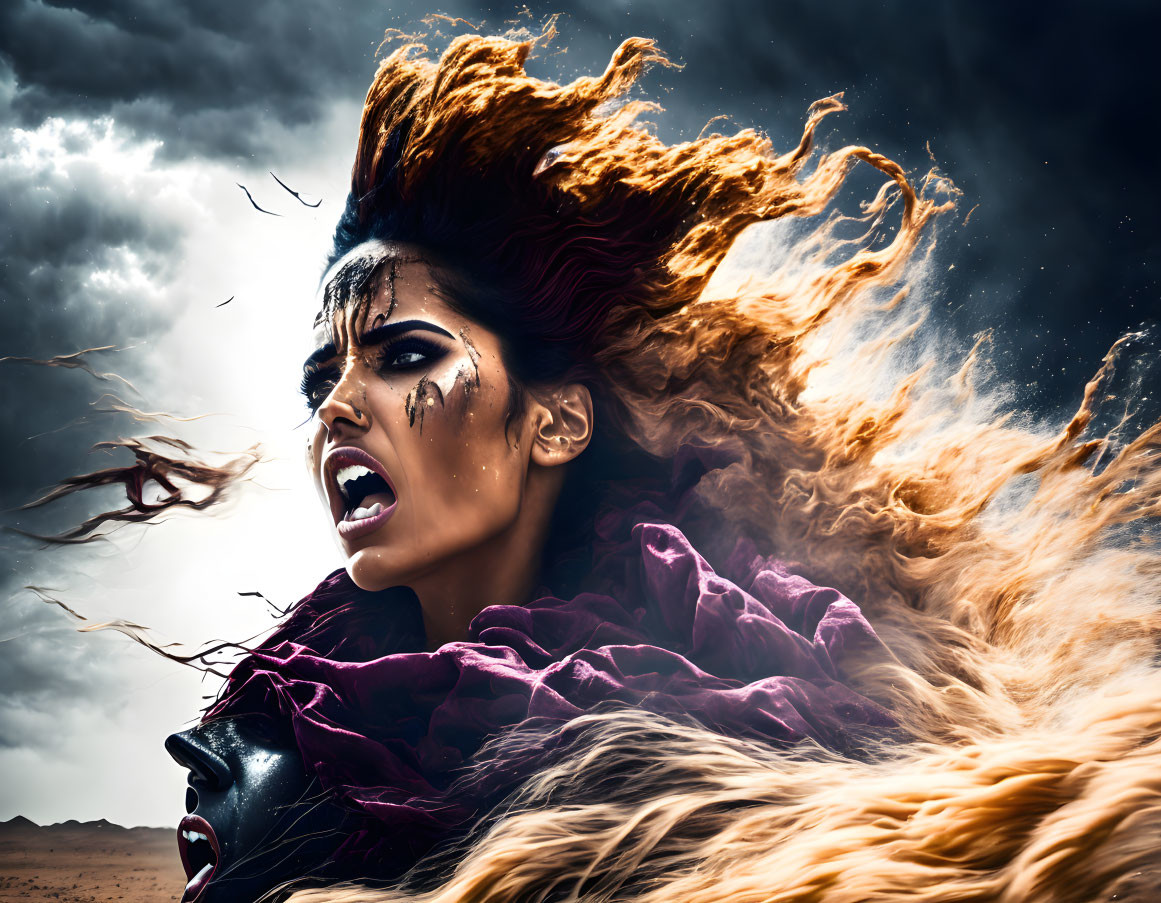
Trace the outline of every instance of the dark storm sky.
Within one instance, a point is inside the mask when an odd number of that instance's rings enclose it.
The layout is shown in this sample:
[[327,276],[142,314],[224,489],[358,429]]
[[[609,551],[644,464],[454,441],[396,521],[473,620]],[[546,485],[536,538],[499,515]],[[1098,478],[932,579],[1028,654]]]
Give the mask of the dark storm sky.
[[[827,121],[825,144],[867,144],[921,175],[930,163],[925,145],[963,193],[957,221],[976,206],[968,223],[944,230],[939,254],[949,267],[934,306],[962,337],[993,327],[999,372],[1020,387],[1020,406],[1055,413],[1072,404],[1116,337],[1161,314],[1161,239],[1155,121],[1161,100],[1156,47],[1161,8],[1154,2],[1014,3],[1001,0],[748,0],[634,2],[536,4],[530,26],[550,12],[561,12],[561,54],[536,64],[536,72],[563,79],[602,68],[616,44],[629,34],[651,36],[684,69],[655,71],[643,86],[667,111],[658,121],[665,139],[691,138],[715,115],[767,131],[778,148],[796,143],[806,108],[815,99],[844,90],[850,110]],[[437,10],[502,29],[516,6],[274,0],[127,0],[81,3],[3,0],[0,20],[0,355],[49,356],[98,345],[146,343],[166,333],[179,309],[108,276],[131,264],[152,285],[165,285],[180,268],[191,228],[183,211],[153,194],[127,193],[85,166],[84,153],[107,118],[131,142],[159,141],[160,171],[308,168],[321,146],[353,147],[354,133],[324,133],[335,105],[358,102],[375,68],[374,52],[387,26],[419,31],[418,17]],[[35,632],[57,614],[20,595],[19,587],[40,579],[35,548],[9,538],[0,548],[0,700],[0,748],[34,753],[49,741],[29,720],[106,690],[123,676],[73,637]],[[82,415],[99,390],[80,372],[0,363],[1,508],[26,502],[38,489],[85,466],[88,445],[110,437],[110,422],[85,422],[51,434]],[[52,139],[75,152],[67,174],[28,160],[28,136],[56,117],[75,126]],[[156,377],[155,365],[130,356],[101,362],[145,383]],[[255,215],[240,198],[237,217]]]
[[[564,12],[560,76],[601,66],[615,42],[632,33],[652,36],[686,69],[654,75],[649,85],[668,110],[661,127],[669,137],[689,136],[714,115],[729,114],[738,125],[755,125],[789,143],[809,101],[843,89],[852,110],[830,124],[836,140],[865,143],[919,170],[926,165],[925,142],[964,193],[963,211],[980,204],[951,255],[961,273],[950,294],[974,298],[964,323],[1001,326],[1026,353],[1018,357],[1054,395],[1072,392],[1120,330],[1158,311],[1158,175],[1152,140],[1161,91],[1154,47],[1161,19],[1155,3],[1135,2],[1041,4],[944,0],[720,2],[557,3],[542,9]],[[16,86],[7,113],[26,128],[59,115],[112,116],[140,133],[165,139],[164,153],[173,157],[280,158],[285,129],[310,123],[337,98],[359,97],[373,69],[372,52],[387,22],[409,28],[429,7],[413,4],[270,2],[131,2],[63,4],[12,0],[0,14],[0,63]],[[16,226],[28,222],[16,199],[5,210],[4,326],[8,351],[27,351],[29,305],[51,318],[49,295],[67,279],[46,287],[27,274],[36,261],[75,263],[75,247],[93,237],[99,246],[125,240],[162,251],[170,237],[98,197],[76,201],[32,233]],[[507,7],[467,3],[442,10],[496,26],[513,14]],[[41,334],[45,351],[67,346],[71,333]],[[91,335],[92,323],[74,320],[70,326]]]

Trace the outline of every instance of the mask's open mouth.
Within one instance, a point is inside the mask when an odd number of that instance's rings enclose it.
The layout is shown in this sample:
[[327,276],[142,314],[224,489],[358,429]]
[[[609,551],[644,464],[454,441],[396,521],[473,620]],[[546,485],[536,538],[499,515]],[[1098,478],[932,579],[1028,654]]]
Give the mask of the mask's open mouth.
[[197,900],[216,873],[221,859],[219,844],[212,828],[205,819],[195,815],[186,815],[179,824],[178,833],[179,851],[188,882],[180,903],[193,903]]

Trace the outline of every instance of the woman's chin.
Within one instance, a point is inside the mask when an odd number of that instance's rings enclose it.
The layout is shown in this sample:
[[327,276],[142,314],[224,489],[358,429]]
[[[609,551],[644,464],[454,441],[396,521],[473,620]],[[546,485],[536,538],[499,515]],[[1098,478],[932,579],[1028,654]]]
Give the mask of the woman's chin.
[[365,591],[381,591],[405,582],[403,572],[388,561],[386,551],[381,547],[369,546],[349,553],[344,567],[356,586]]

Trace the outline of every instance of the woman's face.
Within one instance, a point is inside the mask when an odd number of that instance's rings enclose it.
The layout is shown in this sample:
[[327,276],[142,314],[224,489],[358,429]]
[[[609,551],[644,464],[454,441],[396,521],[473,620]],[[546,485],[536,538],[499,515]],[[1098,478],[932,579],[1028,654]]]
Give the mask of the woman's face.
[[304,367],[303,390],[315,414],[308,461],[355,583],[368,590],[412,584],[438,569],[453,568],[467,553],[483,549],[512,529],[520,512],[529,464],[530,427],[525,417],[509,423],[509,381],[496,336],[453,310],[437,293],[429,266],[415,253],[374,241],[357,247],[334,266],[324,282],[323,297],[350,296],[332,313],[319,315],[314,350]]

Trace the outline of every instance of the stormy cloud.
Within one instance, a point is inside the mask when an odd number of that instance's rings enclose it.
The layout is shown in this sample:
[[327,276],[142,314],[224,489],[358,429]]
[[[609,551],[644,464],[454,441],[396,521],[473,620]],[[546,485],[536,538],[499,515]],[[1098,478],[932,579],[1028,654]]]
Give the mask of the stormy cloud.
[[[1037,414],[1068,408],[1115,339],[1161,312],[1161,234],[1153,208],[1160,194],[1149,119],[1161,104],[1154,49],[1161,13],[1141,2],[1022,4],[960,0],[700,2],[681,0],[522,5],[334,3],[8,0],[0,11],[0,354],[41,359],[110,344],[92,363],[130,379],[144,394],[134,405],[181,414],[223,413],[234,433],[208,419],[201,440],[224,450],[282,441],[293,464],[300,416],[290,365],[298,320],[305,336],[311,296],[344,192],[359,109],[386,28],[430,32],[436,46],[454,29],[418,20],[435,10],[501,31],[511,22],[538,29],[545,15],[559,11],[561,35],[531,69],[556,80],[599,71],[626,35],[652,36],[681,69],[657,69],[637,90],[666,108],[654,121],[666,140],[691,139],[715,116],[717,131],[756,126],[781,147],[794,144],[811,101],[843,90],[849,111],[827,120],[823,145],[863,144],[893,156],[919,176],[935,161],[964,194],[939,236],[940,278],[929,285],[940,321],[963,342],[984,328],[996,330],[996,372],[1016,385],[1016,403]],[[266,615],[239,608],[238,591],[262,590],[283,604],[334,565],[321,529],[311,532],[300,496],[255,491],[229,521],[167,523],[100,549],[48,551],[10,534],[0,541],[0,768],[24,775],[0,794],[0,817],[97,817],[165,823],[180,806],[180,791],[160,790],[144,803],[86,779],[84,761],[155,784],[170,770],[159,739],[194,713],[205,687],[115,636],[78,635],[68,614],[21,588],[28,584],[56,587],[90,616],[134,616],[189,641],[257,629]],[[134,430],[130,417],[95,413],[92,403],[111,388],[82,371],[0,362],[0,505],[5,525],[53,533],[102,508],[107,499],[81,500],[31,516],[11,511],[62,477],[92,469],[91,445]],[[309,211],[268,176],[270,170],[321,207]],[[275,218],[255,212],[236,184],[243,183]]]
[[326,103],[336,95],[357,93],[383,29],[382,14],[371,6],[352,15],[312,8],[311,4],[268,1],[252,3],[160,3],[143,0],[127,2],[47,3],[18,0],[0,11],[0,51],[18,85],[11,107],[23,125],[35,125],[49,115],[110,116],[141,134],[164,136],[166,155],[247,156],[265,151],[294,124],[317,119]]

